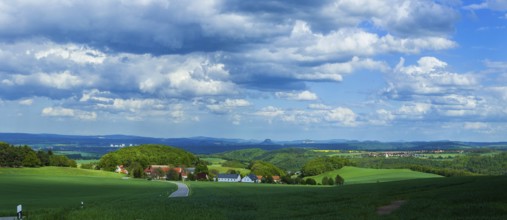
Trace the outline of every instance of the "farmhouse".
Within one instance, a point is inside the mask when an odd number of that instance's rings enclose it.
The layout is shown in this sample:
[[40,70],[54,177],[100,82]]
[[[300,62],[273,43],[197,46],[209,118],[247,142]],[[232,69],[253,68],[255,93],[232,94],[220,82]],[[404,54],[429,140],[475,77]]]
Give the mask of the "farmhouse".
[[241,176],[238,174],[218,174],[217,181],[220,182],[240,182],[241,180]]
[[274,184],[275,183],[280,183],[281,181],[281,180],[280,176],[272,176]]
[[125,169],[123,165],[117,165],[115,172],[118,173],[127,174],[129,173],[128,170]]
[[[156,178],[160,178],[165,176],[169,171],[169,170],[173,170],[181,176],[182,180],[184,180],[187,178],[187,174],[184,169],[180,167],[176,167],[172,168],[170,166],[166,165],[150,165],[149,167],[144,170],[145,174],[149,176],[153,176]],[[159,176],[159,174],[163,175],[161,176]],[[159,172],[161,173],[157,173],[158,172]]]
[[241,179],[241,182],[250,183],[258,183],[259,181],[258,177],[254,174],[250,174],[246,176]]

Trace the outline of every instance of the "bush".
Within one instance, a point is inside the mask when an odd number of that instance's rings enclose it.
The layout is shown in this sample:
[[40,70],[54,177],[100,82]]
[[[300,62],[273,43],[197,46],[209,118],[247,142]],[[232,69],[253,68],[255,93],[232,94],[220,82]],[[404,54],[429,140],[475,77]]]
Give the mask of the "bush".
[[143,167],[140,163],[135,162],[131,165],[130,169],[131,168],[130,172],[133,177],[136,178],[143,178],[145,175]]
[[335,183],[338,185],[343,185],[344,183],[344,179],[338,174],[335,178]]
[[327,185],[328,183],[328,179],[330,179],[326,176],[327,177],[323,177],[321,181],[322,185]]
[[95,163],[83,163],[85,164],[81,164],[81,169],[94,169],[95,167]]
[[317,185],[317,183],[315,179],[311,178],[307,178],[305,182],[307,186],[308,185]]

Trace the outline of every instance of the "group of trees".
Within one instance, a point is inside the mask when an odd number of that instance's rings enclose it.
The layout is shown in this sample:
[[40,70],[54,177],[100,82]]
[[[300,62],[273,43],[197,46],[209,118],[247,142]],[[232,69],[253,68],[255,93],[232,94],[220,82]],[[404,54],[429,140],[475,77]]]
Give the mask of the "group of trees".
[[321,184],[324,185],[343,185],[344,183],[344,179],[338,174],[334,179],[331,177],[327,177],[327,176],[322,178]]
[[265,150],[257,148],[251,148],[249,149],[244,149],[225,152],[212,155],[210,156],[214,157],[218,157],[226,159],[230,161],[237,161],[246,162],[258,160],[268,162],[282,169],[287,171],[291,171],[300,170],[303,165],[310,160],[316,157],[321,156],[321,154],[308,149],[302,148],[287,148],[272,150]]
[[255,175],[268,176],[284,176],[286,172],[276,166],[268,162],[262,161],[252,161],[248,167],[251,171],[251,172],[257,174]]
[[451,160],[445,160],[447,161],[423,159],[413,157],[391,158],[357,158],[353,161],[356,166],[361,167],[382,169],[380,168],[407,168],[416,171],[436,174],[449,177],[454,176],[488,175],[507,175],[507,152],[505,152],[492,155],[485,155],[475,154],[459,156]]
[[[131,173],[136,177],[138,172],[139,177],[143,177],[143,170],[150,165],[157,164],[161,165],[166,164],[171,164],[177,166],[181,166],[188,167],[196,165],[199,159],[191,153],[177,148],[161,145],[149,144],[151,145],[144,145],[133,147],[127,147],[105,154],[99,161],[96,168],[109,171],[114,171],[117,165],[123,165]],[[200,168],[207,167],[206,165],[202,166],[199,163]]]
[[78,167],[75,161],[70,159],[63,155],[55,155],[50,151],[46,151],[40,150],[36,152],[28,146],[16,146],[10,145],[6,143],[0,142],[0,167],[30,167],[51,166]]
[[325,172],[334,170],[342,168],[342,167],[347,165],[351,165],[352,163],[349,159],[340,157],[319,157],[313,159],[309,161],[303,166],[301,171],[303,176],[312,176],[321,174]]

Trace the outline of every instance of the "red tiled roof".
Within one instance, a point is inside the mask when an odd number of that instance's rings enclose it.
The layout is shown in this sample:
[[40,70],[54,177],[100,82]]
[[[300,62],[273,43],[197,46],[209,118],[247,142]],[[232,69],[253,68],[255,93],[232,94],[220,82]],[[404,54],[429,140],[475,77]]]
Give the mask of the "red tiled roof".
[[179,167],[171,168],[170,166],[166,165],[151,165],[143,171],[146,173],[150,173],[154,171],[159,168],[163,170],[166,174],[171,169],[175,170],[178,174],[183,174],[181,175],[186,176],[186,173],[185,173],[183,168]]

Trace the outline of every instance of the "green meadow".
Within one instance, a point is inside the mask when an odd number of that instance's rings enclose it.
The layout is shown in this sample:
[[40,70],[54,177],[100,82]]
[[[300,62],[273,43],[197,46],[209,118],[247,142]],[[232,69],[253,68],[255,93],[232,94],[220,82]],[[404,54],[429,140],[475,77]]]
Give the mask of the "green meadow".
[[210,165],[220,165],[225,162],[228,160],[226,160],[221,158],[211,157],[202,157],[204,158],[200,158],[200,159],[208,162],[212,164]]
[[223,163],[227,161],[227,160],[221,158],[212,157],[208,157],[204,158],[199,158],[212,164],[207,166],[209,170],[215,169],[213,170],[218,170],[219,173],[225,173],[229,170],[234,170],[239,171],[242,175],[246,175],[250,174],[251,171],[248,169],[242,168],[226,167],[222,166]]
[[438,175],[413,171],[408,169],[380,169],[362,168],[346,166],[344,168],[323,173],[319,175],[306,177],[315,179],[318,183],[322,183],[322,178],[327,177],[335,178],[338,174],[345,179],[345,184],[373,183],[382,182],[386,182],[404,180],[426,178],[434,178],[443,177]]
[[[121,175],[108,172],[67,168],[44,167],[46,168],[20,168],[16,169],[0,168],[0,216],[14,216],[16,205],[23,204],[25,215],[29,219],[240,219],[244,218],[253,219],[478,219],[507,219],[507,191],[503,190],[507,184],[507,176],[490,177],[482,176],[474,177],[428,178],[398,181],[337,186],[310,186],[271,184],[225,183],[209,182],[187,182],[191,189],[190,198],[168,198],[169,193],[176,189],[175,185],[162,181],[123,179]],[[386,216],[377,216],[376,208],[396,200],[407,201],[401,208]],[[85,202],[84,208],[79,207],[81,200]]]

